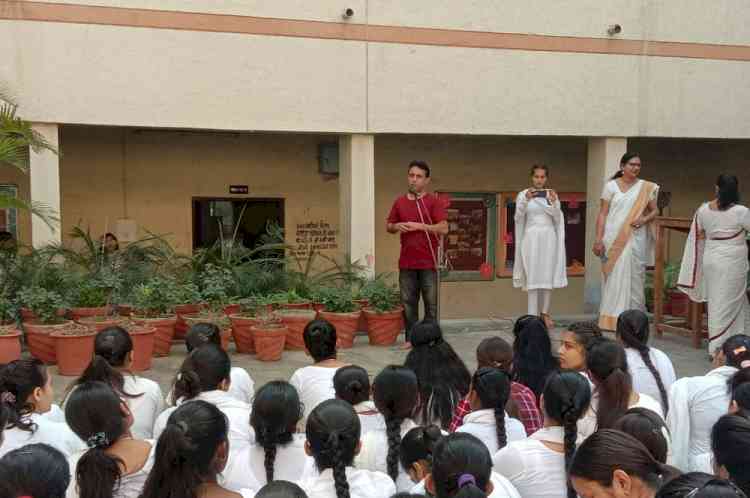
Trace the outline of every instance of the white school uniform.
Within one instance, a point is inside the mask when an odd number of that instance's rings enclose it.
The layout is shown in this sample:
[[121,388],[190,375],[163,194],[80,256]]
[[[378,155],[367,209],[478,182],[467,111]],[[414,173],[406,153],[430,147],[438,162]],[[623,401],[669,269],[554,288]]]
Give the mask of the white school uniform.
[[[381,472],[387,475],[387,458],[389,445],[388,444],[387,431],[384,423],[382,429],[378,429],[372,430],[361,437],[361,449],[359,454],[355,458],[355,467],[372,471]],[[407,491],[414,485],[410,478],[399,462],[399,474],[396,481],[396,486],[399,492]],[[411,419],[407,419],[402,422],[401,429],[401,436],[402,438],[412,429],[418,425]]]
[[[494,488],[491,494],[489,494],[487,498],[521,498],[522,496],[509,480],[503,476],[495,472],[492,472],[490,478]],[[427,496],[424,479],[414,487],[410,490],[410,494],[414,494]],[[536,495],[528,495],[532,497]]]
[[228,393],[240,401],[247,403],[251,405],[254,397],[254,382],[253,380],[245,369],[238,367],[232,367],[230,371],[230,385],[228,391]]
[[124,392],[130,395],[141,395],[136,397],[123,396],[123,400],[127,405],[131,411],[134,421],[131,432],[135,439],[149,439],[153,438],[153,428],[158,415],[163,412],[166,406],[161,387],[154,381],[141,377],[133,375],[125,374],[123,388]]
[[[154,456],[156,445],[156,441],[150,440],[146,442],[151,443],[151,450],[141,469],[130,474],[121,476],[118,486],[114,489],[113,498],[138,498],[143,490],[147,478],[154,464]],[[66,498],[79,498],[76,474],[77,463],[87,450],[82,450],[71,455],[68,460],[71,476],[71,480],[66,492]]]
[[560,444],[564,443],[564,427],[556,426],[554,427],[544,427],[524,440],[511,443],[497,452],[493,458],[494,471],[506,477],[514,486],[523,497],[553,498],[567,498],[567,479],[564,452],[555,451],[544,445],[544,441]]
[[[224,484],[231,489],[261,487],[267,483],[265,467],[265,452],[262,446],[254,444],[237,451],[231,451],[231,456],[227,465],[222,474]],[[314,468],[314,460],[305,453],[304,447],[306,439],[305,434],[295,434],[292,441],[285,445],[277,445],[276,454],[274,465],[274,480],[283,480],[294,482],[301,480],[310,469]]]
[[86,448],[85,444],[69,427],[66,423],[57,422],[43,414],[33,413],[26,417],[37,426],[33,432],[24,431],[17,427],[5,429],[2,435],[3,439],[0,449],[0,458],[11,451],[26,445],[38,443],[45,443],[57,449],[67,457],[75,452]]
[[711,451],[711,431],[713,426],[720,417],[727,413],[731,397],[727,387],[727,381],[738,370],[730,366],[723,366],[710,371],[704,376],[681,378],[675,382],[670,390],[667,422],[672,438],[673,465],[684,472],[698,471],[701,467],[696,460],[700,455]]
[[60,423],[66,423],[65,414],[59,405],[55,404],[50,405],[50,410],[40,415],[52,421]]
[[304,407],[304,415],[301,422],[304,427],[308,416],[317,405],[326,400],[335,398],[335,390],[333,384],[333,378],[338,368],[329,368],[311,365],[299,369],[295,371],[290,380],[290,384],[297,389],[300,399]]
[[358,404],[353,407],[359,418],[361,427],[361,439],[367,433],[374,430],[385,430],[386,426],[384,417],[378,411],[373,401],[368,400]]
[[[660,402],[662,401],[662,397],[655,379],[653,375],[646,365],[638,351],[632,348],[625,348],[628,366],[633,382],[633,388],[636,392],[645,394]],[[650,359],[660,376],[666,392],[667,393],[676,379],[675,371],[672,363],[668,356],[660,350],[650,346],[649,351]]]
[[[598,396],[595,390],[594,392],[589,409],[583,417],[577,422],[578,434],[581,439],[586,439],[597,430],[597,422]],[[649,409],[657,414],[664,420],[663,409],[661,403],[646,394],[638,393],[638,401],[628,406],[629,409],[637,407]]]
[[[227,416],[229,424],[229,433],[228,437],[231,451],[240,449],[254,443],[255,439],[253,430],[249,423],[251,410],[250,405],[236,399],[227,392],[219,390],[214,390],[201,393],[192,400],[203,400],[214,405]],[[184,402],[190,402],[191,400],[184,401],[180,399],[175,407],[168,408],[158,416],[153,428],[154,439],[158,439],[165,427],[169,416]]]
[[[494,409],[482,409],[473,411],[465,416],[462,425],[455,431],[472,434],[485,444],[491,455],[493,455],[498,451],[497,430]],[[507,442],[511,442],[526,439],[526,434],[525,429],[522,423],[516,419],[510,417],[506,411],[505,416],[505,427]]]
[[[346,467],[346,474],[351,498],[389,498],[396,493],[396,486],[387,474],[359,469],[352,467]],[[322,472],[311,475],[296,483],[305,491],[308,497],[321,498],[337,498],[332,469],[327,469]]]

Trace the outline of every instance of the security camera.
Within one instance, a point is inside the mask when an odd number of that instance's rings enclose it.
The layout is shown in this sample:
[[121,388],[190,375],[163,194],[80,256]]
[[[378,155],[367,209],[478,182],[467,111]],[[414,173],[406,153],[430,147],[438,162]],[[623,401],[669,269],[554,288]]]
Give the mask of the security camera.
[[354,14],[354,10],[351,8],[347,8],[343,11],[342,16],[343,19],[348,19],[352,17]]
[[608,27],[607,32],[610,36],[613,36],[622,32],[622,26],[618,24],[613,24]]

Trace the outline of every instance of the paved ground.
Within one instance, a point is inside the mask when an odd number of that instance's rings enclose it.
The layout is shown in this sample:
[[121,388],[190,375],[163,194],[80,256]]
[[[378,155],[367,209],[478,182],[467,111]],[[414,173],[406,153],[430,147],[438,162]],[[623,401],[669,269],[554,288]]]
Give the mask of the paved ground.
[[[471,371],[476,367],[475,352],[476,347],[483,338],[494,335],[499,335],[512,343],[512,323],[508,320],[449,320],[442,323],[446,338],[464,360]],[[254,356],[233,353],[233,344],[230,348],[233,364],[247,369],[255,382],[256,388],[271,380],[288,379],[297,368],[310,364],[310,359],[302,352],[293,352],[285,351],[281,360],[277,362],[261,362],[256,360]],[[691,348],[689,338],[669,335],[662,338],[653,337],[652,345],[666,352],[673,361],[678,377],[703,374],[710,366],[705,348],[698,350]],[[362,366],[374,375],[384,366],[390,364],[402,364],[408,353],[400,348],[401,342],[393,347],[379,347],[369,346],[366,336],[357,336],[353,349],[340,351],[340,358],[345,361]],[[174,344],[170,356],[154,360],[152,369],[141,374],[160,383],[164,392],[168,392],[174,375],[186,355],[184,344]],[[58,399],[72,378],[57,375],[55,366],[51,368],[56,395]],[[585,317],[558,317],[558,325],[563,326],[570,321],[587,318]],[[557,350],[559,332],[564,329],[558,327],[553,332],[553,350]]]

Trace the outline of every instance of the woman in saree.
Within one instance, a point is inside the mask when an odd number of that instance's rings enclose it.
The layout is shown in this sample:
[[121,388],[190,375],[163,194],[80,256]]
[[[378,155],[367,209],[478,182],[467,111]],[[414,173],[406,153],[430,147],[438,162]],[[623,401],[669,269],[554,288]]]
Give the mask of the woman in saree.
[[605,184],[601,197],[601,204],[596,227],[596,241],[593,248],[593,253],[602,259],[603,280],[599,322],[600,329],[615,331],[617,320],[621,312],[630,309],[646,310],[644,292],[646,266],[654,261],[654,237],[649,225],[658,213],[656,203],[659,188],[657,184],[640,179],[641,159],[637,153],[627,153],[621,158],[619,171]]
[[750,209],[739,204],[739,192],[737,176],[721,174],[716,181],[716,199],[700,206],[695,215],[685,247],[678,283],[678,288],[687,294],[694,302],[708,302],[708,353],[712,356],[730,336],[750,331],[750,307],[747,296],[748,250],[745,237],[750,228]]

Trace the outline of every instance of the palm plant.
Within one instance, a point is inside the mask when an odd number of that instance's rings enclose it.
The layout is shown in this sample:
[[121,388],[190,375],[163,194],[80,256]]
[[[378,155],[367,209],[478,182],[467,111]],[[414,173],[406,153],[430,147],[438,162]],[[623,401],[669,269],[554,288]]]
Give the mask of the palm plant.
[[[17,106],[8,95],[0,91],[0,165],[15,168],[25,173],[29,170],[30,158],[30,150],[37,152],[48,151],[57,155],[57,150],[40,134],[33,129],[30,123],[19,117],[17,113]],[[56,229],[59,224],[59,218],[56,212],[46,204],[23,199],[6,194],[0,192],[0,209],[12,208],[29,211],[34,215],[38,217],[52,229]]]

